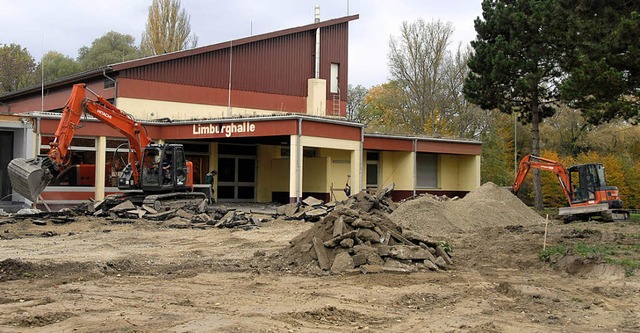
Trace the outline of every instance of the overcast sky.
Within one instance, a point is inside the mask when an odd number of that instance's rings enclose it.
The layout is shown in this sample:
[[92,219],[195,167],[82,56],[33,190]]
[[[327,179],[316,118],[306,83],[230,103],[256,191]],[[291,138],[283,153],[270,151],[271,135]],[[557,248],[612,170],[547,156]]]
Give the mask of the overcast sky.
[[[455,29],[452,48],[460,43],[467,44],[476,37],[472,21],[481,14],[481,0],[252,0],[217,1],[213,0],[182,0],[182,6],[190,16],[191,30],[198,38],[198,47],[245,37],[313,23],[315,5],[320,5],[321,21],[359,13],[360,19],[350,22],[349,59],[349,83],[368,87],[387,82],[389,74],[387,65],[388,45],[391,36],[398,36],[403,21],[413,22],[421,18],[428,22],[434,20],[452,23]],[[54,50],[74,58],[81,46],[90,46],[92,41],[110,31],[135,36],[137,45],[145,28],[150,0],[120,0],[98,1],[75,0],[0,0],[0,44],[16,43],[25,47],[38,62],[43,53]]]

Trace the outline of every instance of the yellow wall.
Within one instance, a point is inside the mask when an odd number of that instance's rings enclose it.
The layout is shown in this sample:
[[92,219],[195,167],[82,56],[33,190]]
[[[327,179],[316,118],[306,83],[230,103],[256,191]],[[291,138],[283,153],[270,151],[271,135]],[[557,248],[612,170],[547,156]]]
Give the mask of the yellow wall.
[[317,157],[311,158],[306,156],[303,160],[303,181],[302,186],[303,192],[314,192],[327,193],[327,157]]
[[440,154],[438,158],[438,188],[445,190],[458,190],[460,186],[459,179],[460,174],[459,169],[459,161],[458,156],[454,155],[448,155]]
[[[259,177],[258,201],[271,201],[271,192],[289,192],[289,167],[290,163],[289,158],[279,158],[279,151],[280,147],[275,147],[274,151],[270,153],[271,158],[265,158],[264,163],[259,165]],[[313,158],[305,157],[303,160],[303,185],[302,183],[303,192],[319,192],[324,193],[328,192],[327,171],[327,157],[317,157]],[[269,164],[263,171],[261,167],[268,163]]]
[[470,191],[480,187],[479,170],[480,156],[462,155],[453,155],[441,154],[439,157],[439,188],[443,190],[451,190]]
[[267,183],[269,184],[271,191],[269,192],[289,192],[289,168],[289,158],[276,158],[271,161],[272,170],[275,170],[269,176]]
[[[438,158],[438,189],[443,190],[455,190],[470,191],[475,189],[480,186],[480,156],[440,154]],[[379,186],[383,187],[395,182],[394,190],[413,190],[414,186],[414,152],[402,152],[382,151],[379,163],[381,177]],[[363,163],[363,172],[366,172],[366,160]]]
[[347,198],[343,190],[346,184],[348,177],[350,186],[353,184],[352,179],[347,176],[351,176],[351,151],[347,150],[331,149],[320,149],[320,154],[327,157],[327,168],[328,172],[325,192],[330,193],[332,183],[334,189],[333,194],[336,200],[345,200]]
[[460,185],[459,190],[466,190],[470,191],[480,187],[481,183],[480,176],[480,169],[481,157],[479,156],[459,155],[459,171]]
[[274,161],[279,157],[280,151],[280,146],[258,145],[257,168],[257,178],[256,189],[257,195],[256,200],[259,202],[270,202],[272,199],[273,177],[283,178],[283,174],[285,179],[279,181],[286,186],[289,182],[288,175],[288,162],[286,162],[286,170],[278,169],[274,169]]
[[380,160],[381,176],[379,187],[383,187],[387,186],[393,182],[395,190],[413,190],[414,184],[414,152],[402,152],[382,151]]
[[[120,97],[117,100],[117,107],[134,116],[134,118],[142,120],[147,120],[163,118],[170,118],[174,120],[205,119],[214,118],[227,117],[228,110],[227,106],[221,106],[201,104],[174,102]],[[266,110],[235,107],[231,109],[231,116],[254,116],[280,114],[285,113],[272,110]]]

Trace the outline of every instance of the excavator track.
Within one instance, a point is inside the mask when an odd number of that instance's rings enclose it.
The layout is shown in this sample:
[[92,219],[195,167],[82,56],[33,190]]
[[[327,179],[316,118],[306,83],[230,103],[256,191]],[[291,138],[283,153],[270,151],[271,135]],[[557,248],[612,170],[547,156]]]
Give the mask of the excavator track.
[[168,193],[148,195],[144,197],[143,204],[153,208],[158,211],[170,210],[171,209],[176,209],[187,206],[198,206],[209,201],[207,197],[203,192],[174,192],[172,193]]

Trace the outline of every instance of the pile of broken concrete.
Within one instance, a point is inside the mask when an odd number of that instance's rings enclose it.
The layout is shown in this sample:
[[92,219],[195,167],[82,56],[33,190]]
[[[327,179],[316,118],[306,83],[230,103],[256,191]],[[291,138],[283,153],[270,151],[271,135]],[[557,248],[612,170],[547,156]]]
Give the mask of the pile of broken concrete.
[[73,211],[99,217],[103,217],[115,224],[125,224],[134,223],[139,219],[143,219],[163,222],[168,228],[189,229],[228,228],[248,230],[256,228],[269,219],[263,215],[259,217],[252,214],[221,206],[211,207],[204,201],[199,205],[187,205],[170,208],[159,211],[147,205],[136,205],[127,200],[114,206],[109,204],[108,201],[90,202],[78,207]]
[[[374,273],[381,272],[408,273],[420,270],[441,270],[453,265],[449,247],[446,243],[432,239],[426,235],[422,235],[397,225],[389,219],[388,214],[397,207],[386,195],[391,190],[384,190],[374,194],[361,192],[351,197],[346,201],[328,206],[315,200],[315,204],[298,207],[295,213],[290,207],[286,216],[299,219],[307,217],[317,221],[311,228],[290,241],[291,246],[280,253],[283,268],[294,270],[298,269],[314,271],[319,270],[335,273]],[[325,214],[320,214],[315,210],[325,210]]]

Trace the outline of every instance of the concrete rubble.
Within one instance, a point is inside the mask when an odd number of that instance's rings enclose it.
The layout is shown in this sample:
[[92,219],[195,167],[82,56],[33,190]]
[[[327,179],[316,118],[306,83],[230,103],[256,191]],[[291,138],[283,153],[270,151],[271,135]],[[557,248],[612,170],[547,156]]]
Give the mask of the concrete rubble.
[[52,223],[66,223],[74,221],[74,216],[84,215],[101,217],[113,224],[132,224],[142,220],[154,221],[169,228],[188,229],[228,228],[246,230],[257,228],[263,223],[275,218],[293,221],[314,223],[310,228],[290,241],[291,246],[278,255],[286,265],[338,274],[387,272],[397,274],[406,274],[420,270],[443,270],[453,265],[450,248],[447,244],[394,223],[388,216],[399,206],[387,196],[394,189],[393,184],[374,193],[363,191],[353,195],[344,201],[327,203],[314,197],[308,197],[298,203],[283,205],[269,211],[260,211],[256,214],[223,206],[212,206],[205,203],[164,209],[159,211],[146,205],[138,205],[128,200],[107,200],[88,202],[73,209],[52,213],[31,210],[0,219],[0,224],[12,223],[20,219],[30,219],[32,223],[43,226]]
[[[343,202],[327,205],[314,198],[308,198],[302,201],[302,205],[286,205],[279,208],[277,212],[289,218],[315,222],[311,229],[297,236],[290,242],[291,246],[280,254],[287,266],[301,268],[307,268],[313,272],[314,267],[326,272],[339,274],[360,273],[367,274],[381,272],[400,274],[406,274],[420,270],[444,270],[454,264],[450,248],[446,243],[401,227],[390,220],[388,216],[398,206],[386,195],[393,189],[392,185],[375,193],[359,192]],[[322,214],[308,214],[317,210],[324,210]]]
[[169,228],[188,229],[230,228],[235,229],[249,230],[260,227],[262,223],[271,220],[271,216],[263,214],[253,214],[222,206],[210,206],[205,203],[196,206],[192,205],[187,205],[177,208],[171,208],[160,211],[146,205],[136,205],[128,200],[122,201],[113,201],[105,200],[84,203],[73,209],[65,209],[58,212],[44,212],[34,209],[25,210],[9,216],[0,218],[0,225],[14,223],[19,220],[30,219],[32,223],[38,225],[57,224],[73,222],[75,216],[88,216],[101,217],[113,224],[133,224],[141,220],[155,221],[164,225]]

